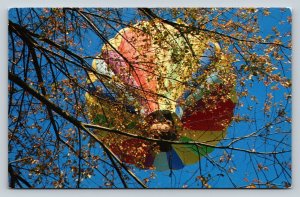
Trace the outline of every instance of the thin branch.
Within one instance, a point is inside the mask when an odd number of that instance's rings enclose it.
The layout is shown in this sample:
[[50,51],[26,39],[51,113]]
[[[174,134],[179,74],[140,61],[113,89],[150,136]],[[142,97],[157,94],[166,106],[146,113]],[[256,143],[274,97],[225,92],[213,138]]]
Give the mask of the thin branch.
[[144,188],[148,187],[134,175],[122,161],[118,159],[112,151],[98,139],[96,135],[91,132],[78,120],[62,109],[50,101],[23,81],[17,76],[16,75],[9,72],[9,79],[21,87],[26,91],[39,100],[44,104],[49,107],[65,119],[79,128],[83,129],[85,131],[95,140],[104,148],[104,150],[108,151],[114,158],[126,171],[128,173]]
[[250,40],[242,39],[228,35],[215,31],[207,29],[205,29],[193,26],[188,26],[184,24],[179,24],[162,18],[158,16],[148,8],[138,8],[147,16],[149,16],[154,19],[158,19],[163,22],[172,26],[181,31],[185,30],[183,31],[187,32],[190,31],[194,31],[199,32],[199,31],[211,33],[223,37],[229,38],[229,39],[241,42],[247,42],[260,44],[267,45],[274,45],[282,47],[287,49],[291,49],[291,47],[286,46],[282,44],[269,42],[259,42],[254,40]]

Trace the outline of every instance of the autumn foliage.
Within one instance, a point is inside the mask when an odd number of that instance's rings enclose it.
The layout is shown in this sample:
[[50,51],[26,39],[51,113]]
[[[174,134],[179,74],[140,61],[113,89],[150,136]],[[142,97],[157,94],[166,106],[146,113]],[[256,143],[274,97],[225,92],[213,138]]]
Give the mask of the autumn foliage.
[[[9,42],[8,77],[8,118],[9,184],[11,188],[189,188],[290,188],[291,182],[291,14],[289,9],[175,8],[140,8],[136,9],[94,8],[18,8],[9,10],[8,34]],[[186,156],[194,159],[181,166],[167,166],[164,172],[154,165],[155,156],[160,152],[167,152],[173,148],[188,150]],[[113,74],[95,69],[101,62],[106,64],[111,72],[120,74]],[[198,159],[193,158],[190,150],[197,150]],[[110,97],[105,90],[113,92],[114,96]],[[155,111],[164,111],[159,116]],[[185,96],[186,91],[192,96]]]

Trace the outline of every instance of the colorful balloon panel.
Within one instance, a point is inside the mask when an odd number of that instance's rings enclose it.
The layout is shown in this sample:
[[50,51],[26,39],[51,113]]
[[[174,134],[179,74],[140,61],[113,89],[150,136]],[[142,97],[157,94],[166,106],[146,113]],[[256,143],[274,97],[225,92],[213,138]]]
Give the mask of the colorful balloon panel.
[[[110,148],[113,153],[119,157],[121,161],[134,165],[140,168],[153,169],[160,171],[171,169],[181,169],[186,165],[194,164],[214,150],[213,146],[217,145],[226,135],[226,131],[231,122],[237,100],[235,89],[236,76],[232,64],[233,59],[228,54],[224,53],[218,43],[212,38],[205,34],[188,34],[184,37],[173,27],[155,20],[151,22],[141,22],[130,28],[121,29],[109,42],[104,45],[98,58],[93,61],[92,67],[95,72],[89,72],[88,83],[89,91],[86,95],[88,114],[92,123],[151,138],[173,140],[181,142],[183,144],[171,144],[163,142],[154,142],[101,131],[95,131],[99,139]],[[162,125],[169,128],[167,124],[171,125],[169,131],[164,131]],[[188,142],[197,142],[201,145],[189,144],[184,144]]]
[[152,74],[155,68],[154,57],[154,51],[151,44],[151,38],[147,35],[140,31],[137,31],[133,29],[127,29],[121,32],[116,36],[116,40],[121,40],[117,42],[111,42],[115,45],[108,45],[104,46],[103,51],[105,51],[102,55],[107,64],[108,64],[127,85],[134,85],[140,89],[140,93],[145,97],[147,101],[145,111],[147,114],[159,109],[158,108],[156,92],[157,84],[156,76]]

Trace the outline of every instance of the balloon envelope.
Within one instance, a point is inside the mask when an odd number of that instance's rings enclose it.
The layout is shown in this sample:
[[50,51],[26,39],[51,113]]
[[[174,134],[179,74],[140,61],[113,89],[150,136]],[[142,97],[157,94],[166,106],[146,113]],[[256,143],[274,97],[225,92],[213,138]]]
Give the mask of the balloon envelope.
[[[161,170],[180,169],[186,165],[190,165],[196,162],[201,158],[212,152],[214,147],[226,136],[226,131],[232,119],[237,99],[235,89],[236,76],[233,69],[230,56],[222,51],[218,43],[205,34],[187,34],[183,36],[174,27],[155,21],[150,22],[141,22],[130,28],[121,29],[108,43],[104,45],[98,58],[93,61],[93,68],[95,72],[90,72],[88,82],[90,88],[86,98],[89,115],[92,123],[117,129],[140,136],[165,140],[174,140],[182,144],[174,144],[163,142],[155,142],[147,140],[129,137],[103,131],[95,131],[99,139],[104,143],[124,162],[141,168]],[[197,142],[201,144],[185,144],[188,142]]]

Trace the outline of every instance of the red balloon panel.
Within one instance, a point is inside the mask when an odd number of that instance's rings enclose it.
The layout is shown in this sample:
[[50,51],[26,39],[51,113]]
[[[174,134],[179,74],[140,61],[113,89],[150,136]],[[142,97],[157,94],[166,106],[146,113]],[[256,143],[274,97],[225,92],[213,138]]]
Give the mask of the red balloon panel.
[[215,103],[215,108],[213,109],[207,109],[207,103],[202,100],[198,101],[194,107],[190,109],[185,110],[182,119],[183,127],[189,129],[193,130],[210,131],[221,131],[225,129],[227,129],[226,128],[230,122],[233,116],[235,104],[230,99],[225,101],[220,100]]

